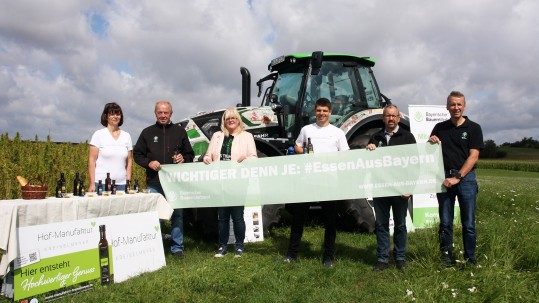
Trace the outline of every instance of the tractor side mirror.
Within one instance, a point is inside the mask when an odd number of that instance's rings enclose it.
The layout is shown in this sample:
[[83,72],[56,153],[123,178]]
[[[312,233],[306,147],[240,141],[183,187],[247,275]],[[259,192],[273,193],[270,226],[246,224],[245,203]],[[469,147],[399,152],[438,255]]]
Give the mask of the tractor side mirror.
[[323,59],[323,52],[321,51],[316,51],[312,53],[311,62],[312,69],[311,70],[311,75],[318,75],[320,71]]

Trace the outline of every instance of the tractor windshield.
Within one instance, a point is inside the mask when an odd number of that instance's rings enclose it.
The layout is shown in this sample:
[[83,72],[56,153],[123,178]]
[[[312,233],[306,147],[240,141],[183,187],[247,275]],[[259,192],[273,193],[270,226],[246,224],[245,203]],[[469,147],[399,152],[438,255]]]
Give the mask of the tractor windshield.
[[[309,75],[303,94],[301,90],[306,70],[302,64],[296,64],[280,70],[270,95],[264,98],[264,104],[276,103],[289,106],[292,115],[298,110],[302,112],[302,116],[314,117],[314,103],[320,98],[328,98],[332,103],[332,112],[336,119],[358,111],[373,108],[381,108],[381,98],[371,69],[356,62],[342,61],[331,61],[327,60],[322,62],[320,72],[316,75]],[[297,103],[303,97],[301,104]]]
[[277,79],[274,87],[272,93],[271,97],[269,101],[279,103],[283,105],[287,105],[291,108],[296,108],[296,104],[298,99],[300,89],[303,76],[302,70],[297,71],[299,72],[280,73]]
[[337,116],[335,119],[345,116],[350,113],[370,108],[381,108],[381,99],[376,86],[376,83],[369,68],[359,65],[356,63],[349,64],[345,62],[324,61],[318,75],[312,75],[309,79],[306,87],[305,100],[302,111],[306,114],[310,116],[314,115],[314,102],[320,98],[326,98],[330,100],[332,104],[332,115]]

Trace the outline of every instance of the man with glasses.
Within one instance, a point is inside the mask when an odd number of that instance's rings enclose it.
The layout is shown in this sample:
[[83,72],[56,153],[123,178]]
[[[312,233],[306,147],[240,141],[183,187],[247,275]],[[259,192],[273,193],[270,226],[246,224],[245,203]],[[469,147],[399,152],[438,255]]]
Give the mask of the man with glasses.
[[[407,235],[406,218],[408,210],[408,201],[412,195],[405,194],[398,196],[373,198],[376,221],[375,227],[377,242],[377,263],[373,269],[380,271],[385,270],[389,264],[390,240],[389,221],[391,208],[393,212],[394,229],[393,240],[394,247],[393,254],[397,269],[404,269],[406,265],[406,255]],[[408,131],[398,126],[400,115],[397,105],[387,105],[383,111],[383,120],[385,128],[371,137],[366,149],[373,151],[378,147],[399,145],[416,143],[414,136]]]
[[[182,126],[171,122],[171,117],[173,112],[170,102],[166,101],[158,101],[155,106],[156,123],[144,129],[141,133],[133,150],[134,159],[136,163],[146,169],[146,175],[147,187],[151,192],[164,194],[159,178],[158,172],[163,164],[171,164],[178,163],[193,162],[194,157],[194,153],[185,130]],[[170,248],[173,255],[179,258],[183,258],[183,209],[175,209],[171,218],[171,237],[172,243]]]

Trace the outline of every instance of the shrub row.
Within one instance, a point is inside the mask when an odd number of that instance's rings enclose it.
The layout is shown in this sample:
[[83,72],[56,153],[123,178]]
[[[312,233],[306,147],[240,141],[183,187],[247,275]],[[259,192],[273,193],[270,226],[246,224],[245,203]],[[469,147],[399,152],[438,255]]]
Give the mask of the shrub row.
[[[87,171],[88,151],[88,142],[76,144],[66,143],[55,143],[48,140],[44,142],[40,141],[21,140],[17,134],[12,140],[6,134],[2,134],[0,138],[0,181],[0,199],[16,199],[22,197],[22,192],[16,176],[20,175],[29,180],[34,179],[31,184],[39,184],[41,181],[49,187],[49,196],[54,196],[54,191],[61,172],[64,172],[67,183],[68,192],[71,192],[72,183],[77,172],[85,179],[85,185],[87,189],[89,180]],[[144,170],[139,166],[134,163],[132,179],[138,179],[142,187],[145,186]]]

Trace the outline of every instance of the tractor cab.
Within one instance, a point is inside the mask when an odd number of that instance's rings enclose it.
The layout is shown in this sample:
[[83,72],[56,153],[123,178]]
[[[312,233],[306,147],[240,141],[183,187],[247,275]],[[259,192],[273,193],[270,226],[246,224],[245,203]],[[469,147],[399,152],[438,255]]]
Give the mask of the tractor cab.
[[314,107],[317,99],[326,98],[332,102],[332,114],[329,121],[338,127],[347,119],[359,111],[370,109],[381,109],[388,101],[380,93],[371,67],[376,63],[372,58],[347,55],[315,52],[311,54],[295,54],[279,57],[271,61],[268,68],[272,73],[257,82],[259,98],[262,94],[264,81],[271,81],[270,85],[264,90],[261,106],[270,106],[282,117],[281,121],[285,133],[283,135],[289,138],[297,137],[302,126],[315,122]]

